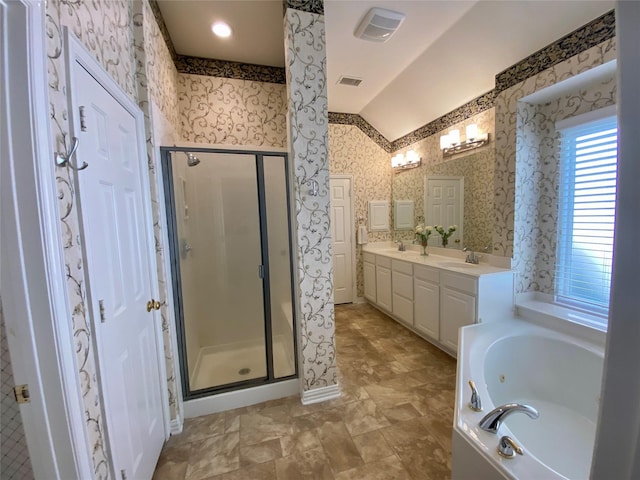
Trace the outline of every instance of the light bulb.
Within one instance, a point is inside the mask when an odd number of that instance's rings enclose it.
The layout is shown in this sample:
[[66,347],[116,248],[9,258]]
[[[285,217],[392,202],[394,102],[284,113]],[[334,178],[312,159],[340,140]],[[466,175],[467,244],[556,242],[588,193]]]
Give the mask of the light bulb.
[[460,131],[456,129],[457,130],[451,130],[448,135],[451,145],[456,145],[460,143]]
[[231,34],[231,29],[229,25],[224,22],[217,22],[212,25],[212,30],[215,35],[219,37],[226,38],[230,36]]
[[442,149],[446,149],[450,147],[450,140],[448,135],[442,135],[440,138],[440,148]]
[[477,124],[471,124],[466,127],[466,140],[469,141],[476,139],[478,136],[478,129]]

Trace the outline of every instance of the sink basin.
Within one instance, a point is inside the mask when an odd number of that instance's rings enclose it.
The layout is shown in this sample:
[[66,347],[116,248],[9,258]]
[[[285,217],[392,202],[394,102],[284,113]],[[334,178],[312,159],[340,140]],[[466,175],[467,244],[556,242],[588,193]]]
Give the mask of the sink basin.
[[474,264],[467,263],[460,261],[456,262],[452,261],[448,262],[442,262],[437,265],[442,267],[449,268],[469,268],[473,269],[478,267],[478,265]]

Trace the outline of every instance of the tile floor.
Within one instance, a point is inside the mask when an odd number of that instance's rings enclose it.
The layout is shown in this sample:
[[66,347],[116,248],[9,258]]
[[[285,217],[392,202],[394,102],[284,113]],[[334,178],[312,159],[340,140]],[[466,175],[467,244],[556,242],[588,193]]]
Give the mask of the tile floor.
[[183,433],[170,439],[164,447],[154,476],[155,480],[232,480],[363,479],[367,480],[450,479],[452,426],[455,382],[455,360],[368,305],[336,306],[336,336],[341,398],[305,407],[296,396],[185,421]]

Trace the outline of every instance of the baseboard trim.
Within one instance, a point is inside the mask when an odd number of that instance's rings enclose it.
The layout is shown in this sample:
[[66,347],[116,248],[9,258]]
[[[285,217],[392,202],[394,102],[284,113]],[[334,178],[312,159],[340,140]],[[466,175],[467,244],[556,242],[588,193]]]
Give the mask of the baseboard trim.
[[341,392],[338,384],[328,386],[306,391],[302,393],[301,401],[303,405],[308,405],[322,402],[330,400],[337,398],[341,395]]
[[183,421],[182,419],[179,415],[178,417],[170,421],[170,431],[171,435],[177,435],[183,432]]
[[256,387],[213,395],[208,397],[185,401],[184,404],[184,419],[192,418],[242,407],[248,406],[267,401],[299,394],[300,388],[299,379],[294,379]]
[[356,297],[354,301],[352,302],[355,304],[363,304],[368,303],[366,299],[363,297]]

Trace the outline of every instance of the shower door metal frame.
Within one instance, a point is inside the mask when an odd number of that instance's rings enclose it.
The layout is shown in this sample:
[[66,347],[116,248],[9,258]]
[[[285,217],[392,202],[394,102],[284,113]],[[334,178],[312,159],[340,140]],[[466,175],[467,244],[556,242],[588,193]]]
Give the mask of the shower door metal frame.
[[[296,313],[294,303],[295,293],[293,256],[290,179],[288,156],[287,152],[276,152],[175,146],[173,147],[160,147],[163,177],[168,239],[176,323],[176,330],[182,390],[184,400],[190,400],[242,389],[276,383],[297,378],[298,374],[298,347]],[[172,152],[208,153],[250,155],[255,157],[259,218],[260,222],[260,235],[262,266],[263,303],[265,336],[266,376],[193,391],[190,388],[186,344],[180,263],[180,250],[177,228],[175,194],[171,157]],[[270,277],[264,170],[264,157],[282,157],[284,161],[286,201],[289,248],[289,263],[290,277],[292,326],[294,361],[294,374],[274,379],[272,323],[271,318]]]

